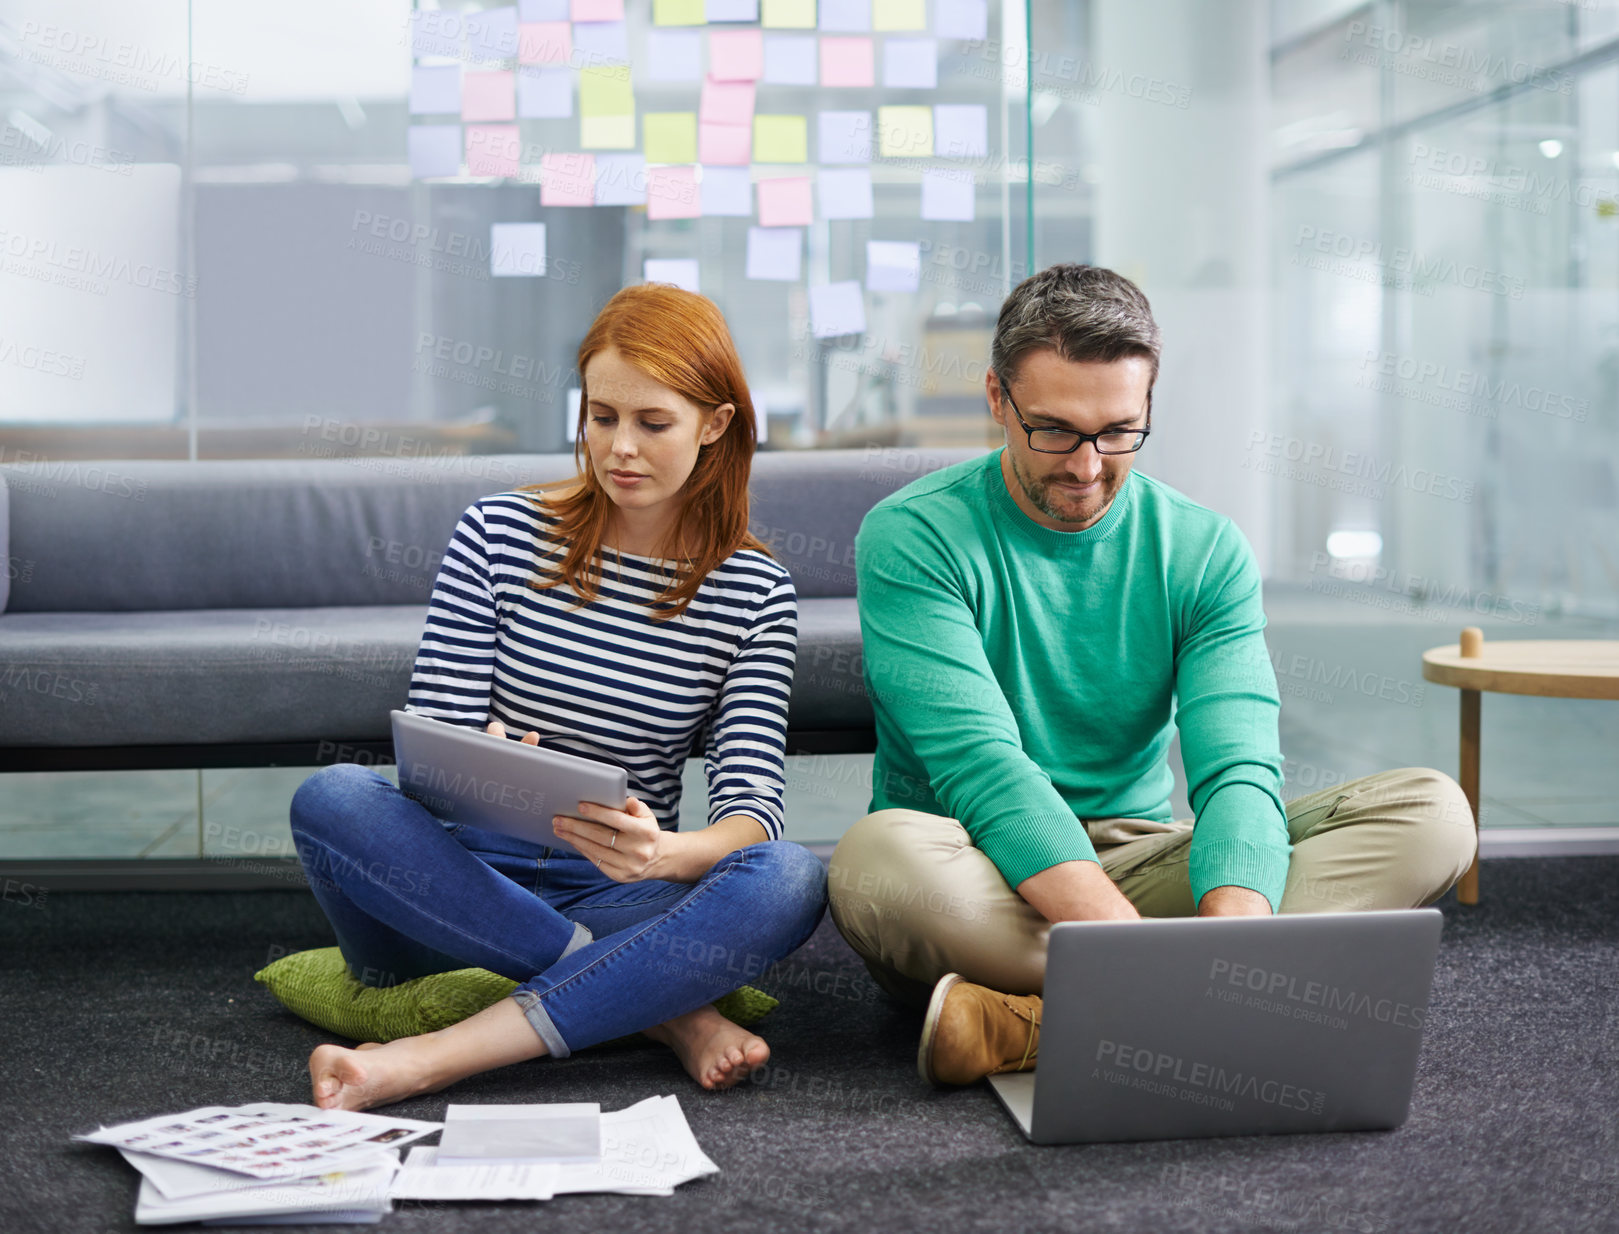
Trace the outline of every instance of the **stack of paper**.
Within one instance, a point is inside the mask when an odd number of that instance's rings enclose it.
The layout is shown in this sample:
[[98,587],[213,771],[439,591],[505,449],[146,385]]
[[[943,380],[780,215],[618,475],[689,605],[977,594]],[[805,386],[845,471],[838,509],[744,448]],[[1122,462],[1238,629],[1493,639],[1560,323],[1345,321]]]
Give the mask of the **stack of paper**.
[[399,1165],[395,1150],[438,1129],[441,1124],[293,1104],[259,1103],[240,1107],[208,1107],[107,1128],[73,1138],[114,1146],[143,1176],[135,1212],[138,1224],[159,1224],[194,1221],[248,1224],[373,1222],[390,1209],[389,1184]]

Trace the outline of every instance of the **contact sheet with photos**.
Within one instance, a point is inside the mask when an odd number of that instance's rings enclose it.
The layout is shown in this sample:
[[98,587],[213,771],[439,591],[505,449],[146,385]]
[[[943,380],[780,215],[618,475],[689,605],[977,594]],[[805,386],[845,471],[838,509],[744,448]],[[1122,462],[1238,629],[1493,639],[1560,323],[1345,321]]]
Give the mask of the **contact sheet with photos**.
[[237,1107],[204,1107],[183,1114],[167,1115],[98,1130],[73,1138],[228,1171],[261,1180],[293,1179],[329,1171],[394,1150],[441,1129],[442,1124],[294,1104],[262,1103]]

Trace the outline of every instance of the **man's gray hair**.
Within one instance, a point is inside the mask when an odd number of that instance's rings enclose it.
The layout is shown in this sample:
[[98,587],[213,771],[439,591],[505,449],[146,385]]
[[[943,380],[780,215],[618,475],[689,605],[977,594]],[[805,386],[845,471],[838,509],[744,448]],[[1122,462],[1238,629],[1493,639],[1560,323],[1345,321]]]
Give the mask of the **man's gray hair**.
[[1146,296],[1132,281],[1109,269],[1067,262],[1049,267],[1019,283],[1001,307],[992,346],[991,367],[1003,383],[1010,386],[1023,359],[1034,350],[1052,350],[1067,361],[1108,363],[1135,355],[1149,360],[1154,384],[1158,374],[1161,338]]

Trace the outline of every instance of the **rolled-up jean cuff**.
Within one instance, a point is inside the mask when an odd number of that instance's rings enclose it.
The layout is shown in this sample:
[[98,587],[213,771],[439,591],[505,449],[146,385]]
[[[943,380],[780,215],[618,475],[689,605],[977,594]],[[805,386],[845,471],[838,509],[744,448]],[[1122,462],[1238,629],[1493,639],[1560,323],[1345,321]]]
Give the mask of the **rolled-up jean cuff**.
[[544,1007],[537,992],[520,988],[511,995],[518,1003],[525,1017],[545,1045],[549,1056],[558,1059],[568,1057],[571,1052]]

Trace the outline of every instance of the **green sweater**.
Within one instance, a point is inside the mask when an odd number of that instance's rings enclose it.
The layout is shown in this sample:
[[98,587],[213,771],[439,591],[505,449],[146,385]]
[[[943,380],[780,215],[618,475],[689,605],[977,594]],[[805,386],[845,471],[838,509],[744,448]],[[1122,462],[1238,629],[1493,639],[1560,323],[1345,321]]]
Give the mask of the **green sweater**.
[[1276,680],[1264,640],[1260,576],[1250,546],[1232,522],[1139,471],[1132,471],[1103,519],[1079,532],[1043,528],[1022,512],[1006,490],[996,451],[925,476],[879,502],[862,522],[855,550],[865,679],[876,713],[877,745],[870,810],[902,806],[957,819],[1012,887],[1058,862],[1098,858],[1080,819],[1127,817],[1171,822],[1170,725],[1178,728],[1195,823],[1188,864],[1193,900],[1226,883],[1256,889],[1278,909],[1291,853],[1282,800]]

